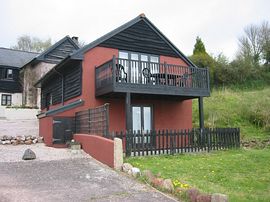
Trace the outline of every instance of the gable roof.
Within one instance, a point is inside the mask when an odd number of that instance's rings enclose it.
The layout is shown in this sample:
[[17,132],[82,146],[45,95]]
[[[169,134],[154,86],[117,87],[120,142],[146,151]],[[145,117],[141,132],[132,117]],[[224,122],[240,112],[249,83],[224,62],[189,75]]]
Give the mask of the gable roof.
[[[51,63],[57,64],[66,57],[74,52],[74,50],[78,50],[79,48],[79,47],[68,35],[66,36],[51,46],[46,50],[41,53],[34,58],[28,63],[25,66],[31,63],[34,64],[39,63],[37,62],[43,61]],[[59,51],[60,49],[61,53]]]
[[0,47],[0,65],[2,66],[6,66],[19,68],[21,67],[38,55],[38,53],[24,51],[11,49],[5,48]]
[[168,52],[170,48],[171,53],[173,52],[175,55],[181,58],[188,64],[192,66],[196,66],[175,46],[152,22],[143,14],[140,14],[139,16],[124,24],[101,37],[87,45],[75,52],[71,56],[72,59],[83,59],[83,54],[87,51],[97,46],[107,46],[104,44],[114,37],[122,32],[123,32],[135,25],[143,22],[147,28],[152,30],[155,34],[157,38],[158,37],[164,42],[160,47],[166,46]]

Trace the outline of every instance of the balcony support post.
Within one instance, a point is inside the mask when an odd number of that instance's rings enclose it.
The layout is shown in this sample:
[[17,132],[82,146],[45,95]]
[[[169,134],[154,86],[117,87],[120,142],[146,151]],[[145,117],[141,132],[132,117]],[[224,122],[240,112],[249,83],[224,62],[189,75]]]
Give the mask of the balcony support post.
[[198,99],[199,109],[199,124],[201,131],[204,127],[204,117],[203,102],[203,98],[201,95]]
[[126,131],[131,131],[132,129],[132,125],[131,121],[132,117],[131,116],[131,93],[129,92],[126,93],[125,103],[126,119]]
[[113,55],[112,64],[112,80],[113,88],[114,90],[116,79],[116,59],[115,55]]

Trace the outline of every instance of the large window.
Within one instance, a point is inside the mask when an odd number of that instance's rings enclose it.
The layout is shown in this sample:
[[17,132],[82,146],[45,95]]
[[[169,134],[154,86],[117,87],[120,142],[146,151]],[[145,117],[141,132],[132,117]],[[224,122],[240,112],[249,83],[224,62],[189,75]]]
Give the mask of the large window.
[[[130,82],[133,83],[146,83],[149,78],[146,78],[143,72],[144,69],[148,69],[152,75],[154,73],[159,73],[159,56],[150,54],[133,52],[127,51],[119,51],[119,58],[124,60],[120,60],[121,65],[123,65],[125,69],[125,72],[128,73],[129,67],[130,65],[130,71],[131,69],[130,76]],[[131,60],[130,62],[127,60]]]
[[12,96],[9,94],[2,94],[1,99],[1,105],[4,106],[10,106],[12,102]]

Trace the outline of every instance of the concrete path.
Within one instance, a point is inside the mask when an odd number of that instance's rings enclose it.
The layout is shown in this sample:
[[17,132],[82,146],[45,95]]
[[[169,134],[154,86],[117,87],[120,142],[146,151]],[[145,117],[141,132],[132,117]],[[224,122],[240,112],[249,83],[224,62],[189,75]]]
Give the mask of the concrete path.
[[[173,201],[175,200],[155,191],[151,188],[136,181],[101,164],[85,154],[79,155],[73,158],[68,149],[55,149],[49,148],[50,151],[57,154],[59,150],[59,159],[55,158],[52,160],[47,157],[41,158],[31,161],[7,161],[7,158],[2,158],[6,151],[13,147],[14,150],[18,150],[18,155],[22,155],[25,148],[20,146],[4,146],[0,146],[0,202],[27,201],[27,202],[36,201],[56,202],[65,201],[72,201],[76,202],[83,201]],[[14,157],[16,152],[12,152]],[[66,157],[61,159],[61,155]],[[32,149],[35,151],[35,145]],[[46,150],[46,146],[42,149]],[[39,147],[38,151],[41,152]]]

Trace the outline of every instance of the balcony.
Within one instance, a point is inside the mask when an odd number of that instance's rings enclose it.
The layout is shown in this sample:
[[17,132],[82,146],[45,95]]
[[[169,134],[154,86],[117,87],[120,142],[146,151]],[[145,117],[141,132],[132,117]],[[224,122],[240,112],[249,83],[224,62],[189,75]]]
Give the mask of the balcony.
[[119,93],[126,93],[143,94],[181,96],[190,98],[194,98],[202,96],[210,96],[209,77],[209,73],[207,68],[188,67],[171,64],[161,63],[156,63],[133,60],[122,59],[113,57],[112,59],[95,68],[95,77],[96,95],[97,97],[106,96]]

